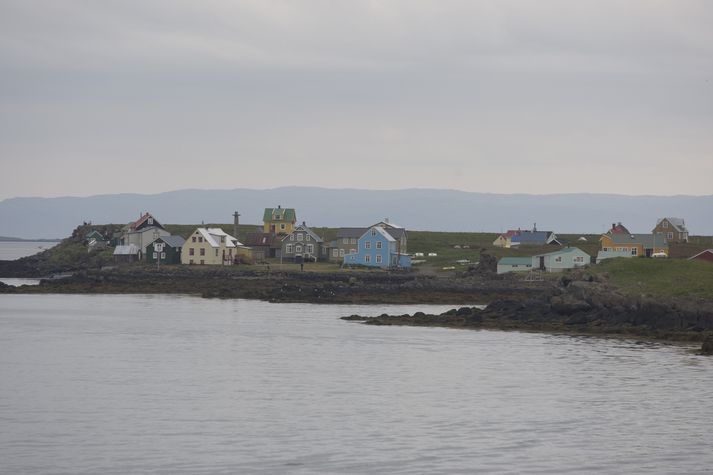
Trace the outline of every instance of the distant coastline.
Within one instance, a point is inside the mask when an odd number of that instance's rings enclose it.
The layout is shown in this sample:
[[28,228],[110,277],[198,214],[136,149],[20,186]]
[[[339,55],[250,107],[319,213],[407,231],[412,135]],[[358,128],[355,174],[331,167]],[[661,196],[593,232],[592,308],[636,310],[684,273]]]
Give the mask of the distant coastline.
[[58,238],[56,239],[41,238],[33,239],[20,238],[16,237],[0,236],[0,242],[38,242],[57,243],[63,240]]

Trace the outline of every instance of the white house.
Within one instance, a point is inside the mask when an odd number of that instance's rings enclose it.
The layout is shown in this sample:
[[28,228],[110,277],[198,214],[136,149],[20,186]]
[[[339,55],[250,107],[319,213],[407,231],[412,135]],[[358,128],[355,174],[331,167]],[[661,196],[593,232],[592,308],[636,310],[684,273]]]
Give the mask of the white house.
[[250,253],[250,248],[242,244],[234,237],[226,233],[221,228],[197,228],[188,238],[184,244],[181,251],[181,264],[188,264],[211,265],[231,265],[236,262],[237,256],[244,256],[248,257]]
[[566,269],[571,269],[584,266],[590,264],[591,260],[590,255],[575,247],[568,247],[552,252],[533,256],[531,260],[533,269],[545,270],[548,272],[560,272]]

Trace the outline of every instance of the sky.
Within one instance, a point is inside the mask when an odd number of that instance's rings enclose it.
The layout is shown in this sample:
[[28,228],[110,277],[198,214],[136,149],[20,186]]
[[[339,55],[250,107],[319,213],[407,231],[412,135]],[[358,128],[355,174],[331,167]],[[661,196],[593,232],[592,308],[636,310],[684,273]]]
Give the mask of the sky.
[[189,188],[217,189],[304,186],[377,189],[440,188],[499,193],[713,194],[713,2],[680,0],[575,1],[335,0],[240,1],[118,0],[1,0],[0,5],[0,200],[20,196],[75,196],[127,192],[150,193]]

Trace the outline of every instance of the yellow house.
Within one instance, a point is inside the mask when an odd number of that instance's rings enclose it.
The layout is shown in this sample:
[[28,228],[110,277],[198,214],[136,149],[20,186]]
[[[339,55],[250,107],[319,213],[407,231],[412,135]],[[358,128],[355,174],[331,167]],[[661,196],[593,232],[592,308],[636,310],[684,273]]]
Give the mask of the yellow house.
[[278,204],[278,208],[265,208],[263,221],[264,223],[264,228],[262,232],[272,234],[284,234],[286,235],[292,233],[296,221],[296,213],[294,208],[282,208]]
[[197,228],[188,238],[182,248],[181,253],[181,264],[210,265],[231,265],[237,262],[240,257],[250,258],[251,251],[249,247],[243,245],[234,237],[226,233],[221,228]]
[[654,253],[663,252],[668,254],[669,250],[668,245],[662,237],[651,234],[635,234],[616,233],[612,234],[605,234],[600,238],[601,250],[607,252],[607,251],[626,252],[635,257],[640,256],[650,257]]

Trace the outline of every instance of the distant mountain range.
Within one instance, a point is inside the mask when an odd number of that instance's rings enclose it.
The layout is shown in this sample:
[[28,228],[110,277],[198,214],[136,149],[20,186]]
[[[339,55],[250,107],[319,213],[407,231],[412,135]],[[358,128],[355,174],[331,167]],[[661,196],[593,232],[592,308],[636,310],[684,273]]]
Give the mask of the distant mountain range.
[[141,212],[150,211],[160,222],[174,224],[231,223],[234,210],[241,213],[241,223],[261,223],[264,208],[279,205],[296,208],[298,220],[314,226],[365,226],[386,218],[412,230],[499,232],[514,228],[530,228],[536,223],[538,229],[566,233],[602,233],[614,222],[622,221],[631,232],[650,233],[659,217],[669,216],[684,218],[691,235],[713,235],[713,196],[638,196],[603,194],[557,194],[543,195],[478,193],[438,189],[373,190],[284,187],[267,190],[236,189],[230,190],[184,190],[154,194],[118,194],[83,197],[35,198],[14,198],[0,201],[0,234],[29,238],[67,236],[79,224],[85,221],[96,223],[126,223],[137,219]]

